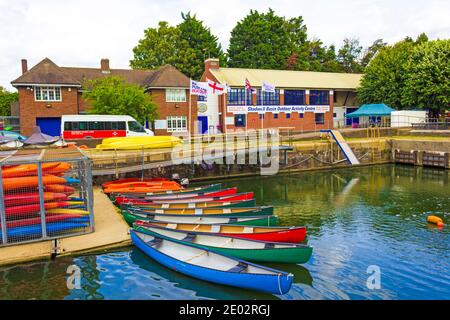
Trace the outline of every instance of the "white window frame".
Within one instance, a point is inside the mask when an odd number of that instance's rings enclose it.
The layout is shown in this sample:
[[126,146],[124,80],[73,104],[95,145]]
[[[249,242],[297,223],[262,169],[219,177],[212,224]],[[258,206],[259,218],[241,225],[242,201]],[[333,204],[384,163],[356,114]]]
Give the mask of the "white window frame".
[[166,98],[166,102],[187,102],[186,89],[171,89],[167,88],[165,91]]
[[[35,86],[34,89],[34,95],[35,101],[40,102],[58,102],[62,101],[62,92],[61,87],[57,86]],[[47,94],[47,99],[43,99],[44,93],[45,91]],[[59,99],[56,99],[57,94],[55,93],[59,90]],[[53,99],[49,99],[51,94],[53,95]],[[38,97],[38,92],[40,97],[39,99]]]
[[[166,118],[167,122],[167,132],[187,132],[188,128],[187,127],[187,117],[185,116],[169,116]],[[183,127],[183,121],[185,125]]]

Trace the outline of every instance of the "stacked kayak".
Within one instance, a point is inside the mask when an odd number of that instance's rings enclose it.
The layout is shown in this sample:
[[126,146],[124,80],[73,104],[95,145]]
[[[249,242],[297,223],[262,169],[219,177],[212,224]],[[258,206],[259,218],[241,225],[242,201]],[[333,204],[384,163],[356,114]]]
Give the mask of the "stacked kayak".
[[[54,236],[86,230],[90,225],[90,217],[86,207],[86,202],[82,199],[73,198],[78,180],[67,176],[72,168],[69,163],[59,162],[50,162],[41,164],[43,192],[39,192],[38,164],[9,165],[2,168],[2,195],[7,238],[8,242],[19,242],[32,240],[42,237],[42,225],[45,220],[47,236]],[[0,241],[4,240],[0,232]],[[44,214],[40,214],[42,209]]]
[[120,208],[125,221],[133,228],[130,232],[132,241],[136,246],[150,257],[165,266],[183,274],[214,283],[256,290],[280,295],[289,292],[293,279],[293,274],[254,264],[259,262],[293,264],[302,264],[308,262],[312,255],[313,248],[303,243],[306,237],[306,228],[301,226],[278,226],[278,218],[274,214],[274,208],[270,206],[257,206],[253,192],[239,193],[237,188],[222,188],[221,184],[211,185],[175,190],[163,190],[155,192],[138,192],[134,190],[125,191],[120,189],[124,183],[134,183],[138,189],[141,182],[154,182],[149,179],[145,181],[124,181],[110,182],[103,186],[112,201]]
[[180,138],[172,136],[141,136],[137,137],[125,137],[111,138],[103,139],[101,144],[96,146],[97,149],[110,150],[132,150],[151,149],[155,149],[172,148],[182,143],[182,140]]

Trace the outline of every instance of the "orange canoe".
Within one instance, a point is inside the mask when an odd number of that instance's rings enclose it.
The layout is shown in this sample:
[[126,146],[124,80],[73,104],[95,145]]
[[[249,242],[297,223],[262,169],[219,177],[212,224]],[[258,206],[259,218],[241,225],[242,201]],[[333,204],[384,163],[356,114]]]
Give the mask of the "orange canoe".
[[[38,176],[31,176],[27,177],[3,178],[3,190],[8,191],[16,189],[20,189],[30,187],[38,187]],[[44,186],[54,184],[62,184],[66,183],[66,179],[57,176],[51,175],[46,175],[42,177]]]
[[106,182],[102,184],[102,187],[105,188],[110,187],[108,186],[114,185],[131,182],[155,182],[166,181],[170,181],[169,179],[163,178],[150,178],[146,179],[134,178],[122,178],[124,179],[115,180]]
[[[2,174],[3,178],[25,177],[29,176],[33,176],[37,175],[37,164],[25,164],[23,165],[11,166],[2,170]],[[71,168],[71,165],[67,163],[55,162],[50,162],[48,163],[42,163],[42,170],[44,174],[58,174],[63,173],[67,171]]]
[[151,192],[170,191],[178,191],[182,189],[178,184],[165,184],[167,185],[146,186],[136,187],[114,188],[108,188],[103,191],[106,193],[147,193]]

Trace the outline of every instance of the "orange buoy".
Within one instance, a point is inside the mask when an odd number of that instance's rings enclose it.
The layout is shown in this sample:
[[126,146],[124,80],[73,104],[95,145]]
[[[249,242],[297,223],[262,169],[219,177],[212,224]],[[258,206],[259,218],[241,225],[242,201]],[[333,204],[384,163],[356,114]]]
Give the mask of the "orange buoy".
[[442,222],[438,222],[437,225],[438,228],[443,228],[444,227],[444,223]]
[[435,224],[439,226],[440,223],[443,227],[444,224],[442,219],[436,216],[428,216],[427,218],[427,222]]

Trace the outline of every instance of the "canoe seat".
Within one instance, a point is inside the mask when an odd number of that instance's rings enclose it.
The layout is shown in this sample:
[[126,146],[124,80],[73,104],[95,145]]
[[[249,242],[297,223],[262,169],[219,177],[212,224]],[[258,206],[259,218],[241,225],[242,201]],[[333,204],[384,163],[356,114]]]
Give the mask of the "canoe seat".
[[162,243],[163,239],[159,238],[154,238],[153,240],[146,242],[147,245],[152,247],[158,245]]
[[240,273],[248,268],[248,264],[247,264],[243,262],[239,262],[239,264],[233,267],[228,270],[227,271],[227,272]]
[[275,244],[273,243],[266,243],[265,246],[266,249],[273,248],[275,248]]
[[229,223],[236,223],[238,221],[237,217],[231,217],[229,221]]
[[184,238],[183,237],[182,241],[189,242],[193,242],[194,238],[195,240],[196,234],[191,233],[187,233],[189,234]]

